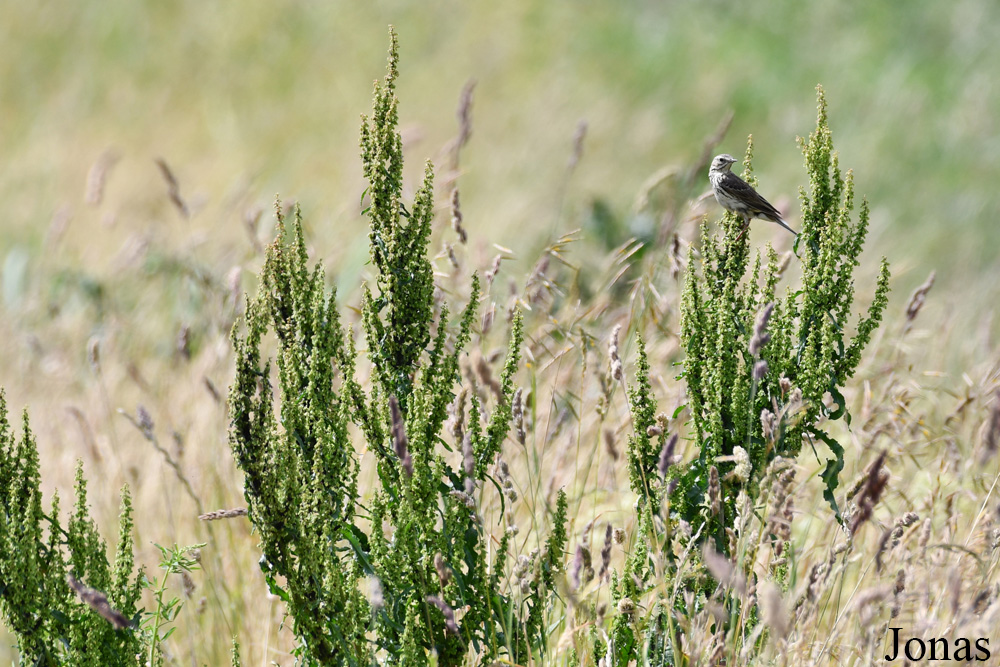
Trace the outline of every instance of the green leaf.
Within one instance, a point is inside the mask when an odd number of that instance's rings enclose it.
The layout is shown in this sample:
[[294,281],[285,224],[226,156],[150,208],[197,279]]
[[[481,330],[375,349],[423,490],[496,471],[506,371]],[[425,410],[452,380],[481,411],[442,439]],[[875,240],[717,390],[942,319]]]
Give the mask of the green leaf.
[[351,546],[355,555],[361,563],[362,569],[368,576],[374,576],[375,572],[369,557],[370,551],[370,547],[367,535],[354,525],[353,524],[342,527],[341,534],[344,538]]
[[822,430],[812,427],[808,431],[826,444],[834,455],[827,463],[821,475],[821,479],[825,482],[824,496],[833,511],[838,522],[843,526],[843,518],[836,501],[834,493],[839,484],[839,475],[844,467],[844,449],[842,445]]
[[843,395],[839,390],[835,383],[835,378],[831,378],[831,383],[829,391],[837,408],[828,415],[830,420],[836,420],[844,417],[846,422],[849,426],[851,422],[851,416],[846,407],[846,401]]

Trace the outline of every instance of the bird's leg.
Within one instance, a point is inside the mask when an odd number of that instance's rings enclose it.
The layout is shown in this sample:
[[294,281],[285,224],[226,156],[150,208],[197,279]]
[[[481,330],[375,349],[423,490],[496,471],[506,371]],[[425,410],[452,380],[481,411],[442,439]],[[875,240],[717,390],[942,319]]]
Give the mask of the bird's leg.
[[750,217],[744,217],[745,223],[740,232],[736,238],[738,242],[742,237],[749,227],[750,223]]

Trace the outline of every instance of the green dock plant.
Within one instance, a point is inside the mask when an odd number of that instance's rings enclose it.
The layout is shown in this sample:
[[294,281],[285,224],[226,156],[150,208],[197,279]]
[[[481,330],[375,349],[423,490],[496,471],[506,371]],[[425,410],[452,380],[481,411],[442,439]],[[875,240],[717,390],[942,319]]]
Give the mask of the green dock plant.
[[[682,334],[686,355],[683,370],[700,457],[682,475],[673,508],[689,519],[697,521],[707,488],[708,471],[719,457],[734,456],[749,462],[749,474],[738,474],[723,482],[724,516],[713,520],[706,533],[715,537],[720,553],[725,551],[725,516],[733,517],[735,493],[745,487],[753,495],[768,463],[777,456],[796,457],[804,442],[825,442],[833,454],[823,473],[826,497],[839,520],[840,513],[833,495],[843,463],[843,450],[823,428],[822,423],[849,417],[841,389],[852,376],[888,302],[889,268],[883,257],[872,302],[850,331],[854,292],[854,276],[870,221],[867,200],[862,199],[856,224],[851,223],[855,200],[853,172],[842,173],[833,147],[823,90],[819,87],[817,128],[802,145],[810,187],[801,189],[802,229],[795,246],[801,251],[802,284],[787,287],[783,296],[776,294],[781,274],[777,254],[768,246],[766,266],[758,255],[750,266],[747,237],[734,233],[740,221],[728,212],[723,220],[725,236],[717,242],[703,226],[702,261],[690,263],[682,299]],[[744,176],[755,183],[751,172],[752,140],[748,144]],[[720,466],[720,473],[738,469],[738,461]]]
[[[673,450],[653,398],[645,349],[640,339],[636,381],[629,392],[634,431],[629,443],[630,480],[642,506],[668,512],[673,535],[680,529],[707,548],[736,561],[742,554],[732,553],[741,493],[753,503],[767,494],[760,484],[770,463],[778,457],[795,458],[805,442],[814,447],[823,442],[829,450],[823,467],[824,495],[838,521],[843,521],[834,495],[844,463],[844,448],[827,432],[830,421],[850,419],[841,390],[854,373],[887,305],[890,272],[884,257],[868,310],[853,323],[854,277],[869,224],[869,206],[863,198],[852,223],[856,208],[853,173],[841,171],[833,145],[823,90],[819,87],[817,129],[801,143],[810,185],[800,190],[803,226],[795,244],[802,270],[801,284],[777,291],[784,270],[775,251],[768,245],[764,259],[758,254],[750,261],[748,234],[740,234],[743,221],[729,212],[723,217],[721,238],[712,236],[703,223],[700,254],[691,249],[681,302],[681,337],[684,354],[683,373],[697,457],[681,466],[664,460],[663,451]],[[709,596],[717,584],[711,577],[690,576],[689,585]],[[744,178],[753,185],[751,137],[744,162]],[[631,628],[621,631],[618,643],[634,640]],[[649,521],[644,532],[654,540]]]
[[127,486],[122,489],[118,546],[113,564],[108,561],[105,544],[88,512],[86,483],[80,466],[77,470],[75,503],[66,525],[59,520],[59,497],[55,494],[48,514],[43,510],[38,450],[25,412],[20,439],[16,437],[10,426],[4,394],[0,389],[0,611],[4,623],[16,637],[21,663],[49,667],[64,665],[82,666],[139,665],[150,648],[148,637],[137,628],[141,613],[138,604],[142,589],[141,574],[135,573],[131,497]]
[[[566,503],[562,494],[548,547],[535,577],[515,597],[502,584],[509,539],[506,532],[495,549],[479,509],[484,494],[501,487],[488,476],[511,424],[514,383],[523,337],[521,315],[514,316],[498,397],[490,411],[473,394],[464,439],[449,443],[443,433],[460,378],[459,359],[472,336],[479,298],[479,279],[472,278],[468,303],[454,323],[447,306],[436,299],[429,248],[433,210],[433,169],[429,163],[410,207],[403,200],[403,160],[395,85],[399,67],[396,37],[392,31],[387,77],[375,86],[372,116],[362,119],[361,140],[374,284],[363,289],[361,316],[365,347],[357,352],[352,328],[341,321],[335,290],[329,294],[321,266],[309,269],[299,210],[289,220],[278,212],[279,236],[268,249],[256,297],[248,300],[244,325],[233,328],[237,373],[230,392],[230,443],[245,480],[245,496],[262,552],[260,565],[271,591],[285,601],[297,639],[300,665],[369,664],[375,655],[389,664],[427,665],[432,651],[440,665],[461,665],[470,649],[491,661],[502,652],[520,664],[545,647],[544,609],[554,595],[553,571],[560,569],[565,542]],[[360,452],[351,436],[358,432],[374,461],[379,484],[362,499],[358,486]],[[275,388],[270,361],[262,361],[263,336],[270,330],[277,340]],[[365,386],[357,379],[359,356],[367,360]]]

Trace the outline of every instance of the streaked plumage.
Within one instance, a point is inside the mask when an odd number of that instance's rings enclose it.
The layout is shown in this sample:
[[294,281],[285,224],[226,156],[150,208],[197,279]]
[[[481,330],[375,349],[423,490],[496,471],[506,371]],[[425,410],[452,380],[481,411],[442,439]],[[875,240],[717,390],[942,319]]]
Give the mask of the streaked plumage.
[[709,171],[709,177],[715,197],[723,208],[742,217],[745,223],[744,231],[752,218],[760,218],[777,223],[792,233],[797,234],[782,219],[780,213],[751,186],[739,177],[730,171],[732,164],[736,162],[735,158],[728,154],[721,154],[714,158]]

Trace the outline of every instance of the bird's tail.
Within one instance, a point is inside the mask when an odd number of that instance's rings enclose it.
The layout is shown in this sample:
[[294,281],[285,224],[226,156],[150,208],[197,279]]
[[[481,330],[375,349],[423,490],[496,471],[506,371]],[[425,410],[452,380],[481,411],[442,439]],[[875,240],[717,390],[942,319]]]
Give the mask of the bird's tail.
[[790,232],[797,236],[798,236],[798,233],[785,223],[781,218],[772,219],[772,220]]

